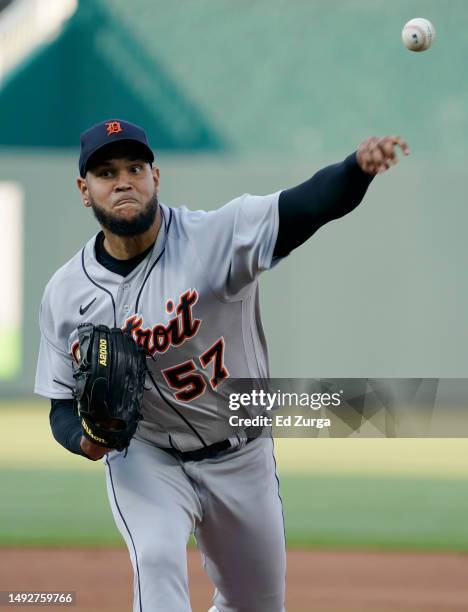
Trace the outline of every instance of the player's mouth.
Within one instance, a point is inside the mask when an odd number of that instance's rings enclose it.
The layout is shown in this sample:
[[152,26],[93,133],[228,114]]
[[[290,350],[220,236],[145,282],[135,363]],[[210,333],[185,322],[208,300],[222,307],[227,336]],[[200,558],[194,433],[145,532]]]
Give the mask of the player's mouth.
[[117,208],[124,205],[133,204],[138,204],[138,201],[134,198],[124,198],[114,203],[113,207],[116,208]]

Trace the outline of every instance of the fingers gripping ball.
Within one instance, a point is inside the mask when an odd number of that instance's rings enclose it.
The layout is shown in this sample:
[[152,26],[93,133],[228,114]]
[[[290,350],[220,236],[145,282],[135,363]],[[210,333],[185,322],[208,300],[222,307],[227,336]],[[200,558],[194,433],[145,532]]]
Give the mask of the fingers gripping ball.
[[396,152],[397,147],[401,148],[405,156],[410,154],[408,145],[405,140],[398,136],[388,136],[384,137],[371,137],[362,142],[358,148],[356,156],[356,161],[363,171],[371,175],[375,175],[386,171],[398,162],[398,158]]
[[144,349],[138,345],[128,333],[124,333],[118,328],[109,328],[103,325],[94,326],[88,322],[78,327],[80,362],[74,374],[76,382],[75,396],[84,436],[97,445],[120,450],[127,448],[141,418],[141,409],[146,371],[146,354]]
[[432,23],[428,20],[424,18],[414,18],[406,23],[402,31],[402,39],[406,48],[412,51],[421,52],[429,49],[435,39],[435,29]]

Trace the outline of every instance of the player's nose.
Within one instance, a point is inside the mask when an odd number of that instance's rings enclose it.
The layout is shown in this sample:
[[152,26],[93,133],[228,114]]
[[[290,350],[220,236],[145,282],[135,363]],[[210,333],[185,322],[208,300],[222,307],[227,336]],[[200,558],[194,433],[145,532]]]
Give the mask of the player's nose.
[[128,191],[133,189],[133,187],[130,181],[128,176],[125,176],[119,175],[115,184],[114,189],[116,191]]

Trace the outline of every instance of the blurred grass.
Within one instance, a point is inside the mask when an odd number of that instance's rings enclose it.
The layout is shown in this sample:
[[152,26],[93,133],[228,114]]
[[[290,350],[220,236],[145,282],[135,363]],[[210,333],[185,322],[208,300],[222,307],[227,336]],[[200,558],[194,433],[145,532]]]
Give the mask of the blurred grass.
[[[464,481],[450,479],[398,478],[392,477],[311,475],[307,476],[286,474],[281,479],[281,493],[284,505],[288,546],[377,549],[468,551],[468,484]],[[5,469],[0,471],[0,486],[2,493],[2,503],[0,507],[0,546],[107,546],[122,545],[122,541],[113,521],[106,494],[104,474],[94,471],[23,470]]]
[[[320,474],[381,474],[407,476],[424,476],[432,478],[468,478],[468,438],[411,439],[358,438],[348,439],[297,439],[276,438],[275,445],[278,466],[281,473]],[[86,461],[69,453],[56,443],[51,434],[48,417],[49,405],[45,400],[31,401],[12,401],[0,403],[0,431],[4,432],[0,453],[0,467],[29,467],[55,469],[70,468],[89,471],[102,469],[102,465]]]
[[[275,444],[285,510],[287,540],[289,546],[306,546],[395,549],[468,551],[468,440],[464,439],[276,439]],[[53,440],[49,427],[47,401],[11,402],[0,404],[0,428],[3,434],[0,450],[0,546],[98,546],[121,545],[122,541],[113,521],[106,495],[104,464],[90,462],[67,452]]]
[[308,477],[288,475],[281,479],[281,491],[285,508],[287,541],[290,546],[314,546],[340,548],[396,550],[447,551],[468,551],[468,482],[456,479],[400,478],[390,477],[313,475]]
[[0,508],[0,545],[17,546],[99,546],[120,544],[120,537],[114,523],[107,499],[104,470],[100,473],[92,470],[87,473],[83,471],[27,470],[1,469],[0,474],[0,488],[3,493]]

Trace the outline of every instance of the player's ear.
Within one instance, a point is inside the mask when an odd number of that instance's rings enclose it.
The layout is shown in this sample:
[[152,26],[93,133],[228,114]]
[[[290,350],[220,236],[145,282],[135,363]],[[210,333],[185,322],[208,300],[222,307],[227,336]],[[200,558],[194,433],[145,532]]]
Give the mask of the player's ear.
[[159,189],[160,177],[160,171],[158,167],[156,166],[152,166],[152,172],[154,183],[157,191]]
[[91,205],[89,199],[89,193],[86,179],[81,177],[78,177],[76,183],[79,190],[81,194],[82,200],[85,207],[90,207]]

